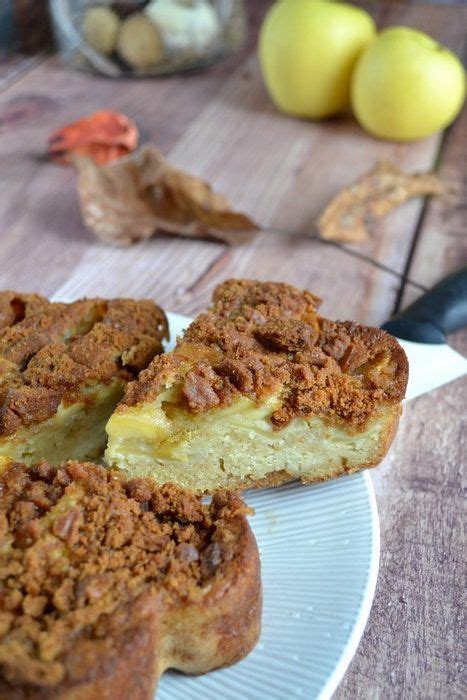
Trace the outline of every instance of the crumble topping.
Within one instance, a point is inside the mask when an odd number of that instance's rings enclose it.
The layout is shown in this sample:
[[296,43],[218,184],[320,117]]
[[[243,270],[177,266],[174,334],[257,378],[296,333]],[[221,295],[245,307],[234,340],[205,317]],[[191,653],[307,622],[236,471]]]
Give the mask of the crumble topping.
[[0,436],[6,436],[21,428],[41,421],[53,415],[61,401],[72,403],[79,399],[83,388],[118,378],[125,382],[135,378],[140,370],[148,365],[154,356],[162,351],[162,339],[167,336],[167,322],[163,311],[150,300],[137,301],[126,299],[105,300],[101,299],[84,299],[69,304],[51,302],[37,295],[24,295],[6,291],[0,293]]
[[150,366],[140,374],[139,381],[128,384],[121,409],[154,399],[167,383],[179,382],[181,386],[181,401],[185,408],[195,414],[217,407],[227,406],[241,394],[259,402],[272,394],[277,394],[280,404],[271,417],[273,425],[278,429],[286,425],[295,417],[317,415],[350,422],[357,428],[362,426],[370,414],[382,403],[399,403],[404,395],[409,374],[405,354],[395,338],[379,329],[361,326],[352,322],[331,321],[316,314],[321,300],[311,293],[286,284],[245,280],[229,280],[216,287],[211,308],[197,317],[187,330],[172,353],[154,359]]
[[131,628],[155,606],[154,595],[163,597],[166,603],[200,600],[216,575],[220,576],[235,556],[235,527],[249,510],[237,496],[229,492],[217,492],[209,505],[203,505],[200,498],[171,484],[158,486],[150,479],[124,480],[120,473],[87,463],[69,462],[56,469],[43,462],[32,469],[14,463],[0,476],[0,667],[2,677],[9,683],[35,683],[46,687],[58,683],[73,674],[73,662],[91,640],[110,639],[127,626]]

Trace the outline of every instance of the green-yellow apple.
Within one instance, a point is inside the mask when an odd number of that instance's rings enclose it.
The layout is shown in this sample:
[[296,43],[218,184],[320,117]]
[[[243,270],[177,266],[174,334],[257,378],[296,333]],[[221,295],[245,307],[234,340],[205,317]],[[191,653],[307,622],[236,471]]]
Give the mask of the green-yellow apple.
[[333,115],[346,109],[350,103],[350,84],[352,71],[357,59],[362,51],[375,35],[374,23],[368,12],[348,4],[326,0],[279,0],[269,10],[263,22],[259,38],[259,58],[266,86],[275,104],[284,112],[301,117],[319,119]]
[[462,107],[465,94],[465,74],[461,63],[455,55],[422,32],[404,27],[392,27],[384,31],[367,47],[358,60],[352,79],[352,106],[356,117],[362,127],[375,136],[385,139],[407,141],[423,138],[445,127],[452,122]]

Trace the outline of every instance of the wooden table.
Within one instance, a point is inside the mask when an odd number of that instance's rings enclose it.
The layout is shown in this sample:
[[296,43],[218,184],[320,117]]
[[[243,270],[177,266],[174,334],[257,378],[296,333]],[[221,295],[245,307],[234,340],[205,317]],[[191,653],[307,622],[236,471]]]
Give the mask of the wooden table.
[[[357,246],[327,244],[304,237],[282,237],[264,232],[249,246],[232,249],[217,243],[161,238],[125,250],[98,243],[81,223],[72,171],[46,162],[43,156],[47,137],[54,128],[106,105],[134,117],[145,137],[155,142],[174,163],[202,176],[266,227],[305,232],[330,195],[382,158],[389,158],[409,172],[437,167],[442,176],[459,185],[462,174],[462,146],[466,145],[466,113],[445,133],[411,145],[378,142],[365,135],[350,118],[317,124],[286,118],[275,111],[262,87],[254,51],[257,25],[267,3],[254,2],[250,42],[243,53],[201,74],[153,81],[112,81],[66,70],[55,57],[9,57],[0,66],[0,286],[71,297],[81,295],[119,295],[152,296],[168,309],[192,315],[205,305],[215,284],[232,275],[282,280],[314,290],[325,298],[323,313],[378,325],[466,259],[464,207],[436,201],[411,201],[377,226],[370,242]],[[460,698],[462,665],[460,639],[462,562],[460,417],[464,382],[458,381],[408,405],[391,454],[374,474],[381,521],[382,555],[376,599],[362,643],[335,698]],[[410,6],[378,2],[374,13],[380,26],[397,23],[419,27],[460,53],[467,16],[467,7]],[[458,349],[467,350],[467,335],[459,333],[453,340]]]

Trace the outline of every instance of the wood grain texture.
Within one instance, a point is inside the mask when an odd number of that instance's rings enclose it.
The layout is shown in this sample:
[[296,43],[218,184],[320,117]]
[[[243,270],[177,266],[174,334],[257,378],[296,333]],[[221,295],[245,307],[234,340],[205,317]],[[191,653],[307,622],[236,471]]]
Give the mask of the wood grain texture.
[[[467,188],[466,165],[467,141],[467,107],[463,111],[452,127],[445,134],[437,168],[440,175],[453,191],[451,196],[441,199],[434,199],[427,202],[413,240],[411,253],[407,260],[405,273],[414,283],[401,286],[396,302],[397,309],[406,307],[418,297],[422,287],[429,289],[451,272],[465,266],[467,262],[467,237],[466,233],[467,217]],[[449,342],[459,352],[467,354],[467,335],[464,329],[449,336]]]
[[[177,76],[159,81],[111,80],[67,70],[56,58],[44,62],[0,94],[0,166],[9,178],[2,178],[2,202],[0,209],[4,254],[13,258],[7,274],[23,285],[31,281],[31,269],[16,260],[14,250],[25,249],[33,238],[37,254],[34,269],[52,257],[53,276],[47,275],[47,292],[62,281],[93,242],[81,223],[75,198],[73,174],[41,160],[51,129],[104,105],[118,109],[135,118],[144,137],[157,143],[173,162],[208,179],[238,207],[252,214],[264,227],[311,231],[317,214],[338,189],[372,166],[377,159],[390,158],[407,170],[424,170],[432,167],[439,145],[439,136],[414,144],[392,144],[371,139],[349,119],[317,124],[286,118],[275,110],[263,88],[254,51],[255,30],[244,53],[196,76]],[[419,199],[404,206],[376,228],[371,242],[352,249],[401,275],[423,202]],[[406,9],[392,3],[388,10],[377,8],[382,23],[401,21],[415,21],[458,49],[459,33],[452,14],[439,8]],[[214,258],[209,243],[197,246],[198,268],[208,267]],[[160,244],[155,241],[146,254],[158,259]],[[278,242],[274,254],[281,256],[285,244]]]
[[397,438],[389,457],[373,474],[381,523],[381,558],[377,590],[368,626],[356,655],[335,696],[335,700],[366,699],[459,699],[465,697],[465,682],[463,678],[463,572],[464,568],[463,481],[466,449],[465,442],[465,396],[467,382],[464,378],[406,405]]
[[20,79],[22,75],[27,73],[32,70],[35,66],[39,65],[46,60],[47,56],[41,53],[30,56],[15,52],[10,52],[0,47],[0,90],[4,90],[8,86]]
[[[467,150],[467,110],[465,108],[458,119],[445,135],[443,146],[439,161],[438,171],[443,180],[452,188],[453,192],[446,200],[432,200],[428,202],[413,248],[413,254],[408,262],[407,269],[409,276],[428,289],[450,272],[467,264],[466,210],[467,196],[467,182],[465,170],[465,162]],[[402,306],[409,305],[417,295],[416,286],[405,289],[401,299]]]
[[[465,193],[456,201],[411,201],[375,227],[372,240],[362,246],[339,246],[304,237],[282,237],[266,231],[247,247],[233,249],[221,244],[162,237],[124,250],[100,244],[83,227],[78,209],[73,171],[46,162],[43,157],[49,133],[58,126],[104,106],[122,111],[136,119],[145,140],[153,140],[173,162],[211,180],[214,186],[267,227],[307,232],[323,204],[341,187],[372,166],[377,159],[389,158],[408,171],[431,169],[437,162],[442,176],[459,186],[465,173],[466,115],[462,116],[444,138],[437,136],[415,144],[389,144],[368,138],[350,118],[315,124],[279,116],[264,92],[254,52],[257,28],[268,2],[248,3],[253,28],[246,50],[206,72],[154,81],[110,80],[68,70],[54,57],[26,64],[14,58],[0,66],[0,286],[71,297],[87,294],[152,296],[168,309],[194,315],[208,302],[213,286],[230,275],[282,280],[309,288],[324,296],[323,314],[378,324],[465,260]],[[460,468],[462,464],[459,419],[462,412],[465,383],[459,381],[408,404],[392,454],[374,474],[382,527],[382,559],[376,599],[362,644],[335,698],[339,699],[461,698],[459,641],[462,550],[460,514]],[[380,25],[403,24],[419,27],[460,52],[467,15],[467,7],[439,7],[382,2],[368,4]],[[466,332],[455,335],[456,348],[467,352]]]

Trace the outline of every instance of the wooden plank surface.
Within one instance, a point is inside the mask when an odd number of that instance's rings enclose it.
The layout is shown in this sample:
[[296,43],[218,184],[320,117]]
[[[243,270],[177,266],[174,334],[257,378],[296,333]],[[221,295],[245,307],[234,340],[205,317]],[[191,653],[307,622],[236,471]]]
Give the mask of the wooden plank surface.
[[[250,3],[253,30],[244,52],[204,73],[155,81],[109,80],[67,70],[55,57],[25,65],[14,60],[0,67],[0,285],[69,297],[86,294],[152,296],[168,309],[193,315],[205,305],[216,282],[233,275],[285,280],[324,295],[323,313],[378,324],[465,260],[465,192],[454,201],[410,202],[376,227],[372,241],[362,246],[338,246],[310,239],[263,233],[249,246],[232,249],[218,243],[197,242],[165,237],[123,250],[101,245],[84,229],[79,214],[72,171],[46,162],[43,156],[48,135],[56,127],[103,106],[116,108],[135,118],[145,139],[154,141],[173,162],[203,176],[265,226],[277,229],[309,231],[315,215],[336,190],[373,165],[375,160],[387,157],[409,171],[429,169],[438,163],[441,174],[459,188],[466,168],[461,158],[466,144],[466,114],[445,134],[414,144],[388,144],[369,138],[348,118],[317,125],[284,117],[274,110],[262,86],[254,51],[258,23],[267,2]],[[460,698],[459,621],[462,548],[459,510],[461,452],[459,429],[464,383],[459,381],[408,404],[392,454],[374,474],[381,521],[382,557],[376,598],[364,639],[335,698]],[[406,24],[422,28],[460,53],[467,14],[467,7],[408,6],[392,2],[371,3],[379,25]],[[455,336],[457,349],[467,351],[466,333]]]
[[[288,230],[310,230],[314,219],[324,205],[337,190],[373,165],[376,159],[388,157],[408,170],[423,170],[432,167],[439,147],[439,136],[414,144],[383,143],[370,138],[349,119],[316,124],[286,118],[275,111],[263,89],[254,53],[248,50],[242,60],[235,58],[204,74],[171,78],[156,82],[123,80],[111,81],[64,69],[55,58],[47,61],[3,91],[0,97],[0,155],[3,167],[12,175],[2,183],[3,201],[7,209],[0,210],[7,251],[25,245],[33,235],[39,261],[53,250],[55,275],[53,280],[59,281],[88,248],[91,238],[80,223],[71,173],[41,160],[51,129],[105,105],[124,111],[136,119],[145,138],[152,140],[177,164],[205,177],[242,209],[252,214],[262,225]],[[378,226],[371,241],[357,249],[359,253],[398,273],[402,273],[422,204],[418,199],[407,204]],[[448,41],[451,26],[451,43],[459,49],[459,33],[450,13],[443,8],[430,7],[418,12],[420,24]],[[213,248],[208,244],[191,244],[190,258],[196,254],[201,268],[212,263]],[[393,22],[403,19],[404,10],[392,4],[387,12],[380,12],[383,22]],[[21,285],[31,276],[22,274],[23,267],[14,265],[11,271]],[[151,252],[157,257],[165,242],[152,244]],[[67,241],[67,252],[57,245],[57,238]],[[308,245],[312,255],[318,255],[315,242]],[[54,192],[54,208],[50,207],[49,192]],[[413,20],[414,9],[409,11],[409,19]],[[26,197],[28,208],[20,206]],[[279,254],[284,244],[278,243]]]
[[4,90],[8,86],[17,81],[24,74],[28,72],[33,68],[46,60],[47,56],[43,54],[28,55],[15,52],[10,52],[0,46],[0,90]]
[[381,522],[381,561],[376,594],[369,623],[357,653],[336,695],[334,700],[367,699],[459,699],[465,697],[462,642],[464,549],[462,480],[465,461],[465,425],[459,418],[465,406],[466,380],[461,380],[412,402],[406,406],[398,435],[390,455],[373,475]]
[[[465,225],[466,221],[467,181],[465,174],[465,163],[467,151],[467,111],[465,108],[458,119],[445,135],[442,152],[439,159],[438,172],[443,179],[453,190],[447,202],[434,199],[428,202],[414,245],[413,253],[406,268],[409,276],[424,286],[430,287],[454,269],[459,268],[467,263],[467,239]],[[416,293],[413,287],[402,290],[401,303],[404,307],[415,299]]]

